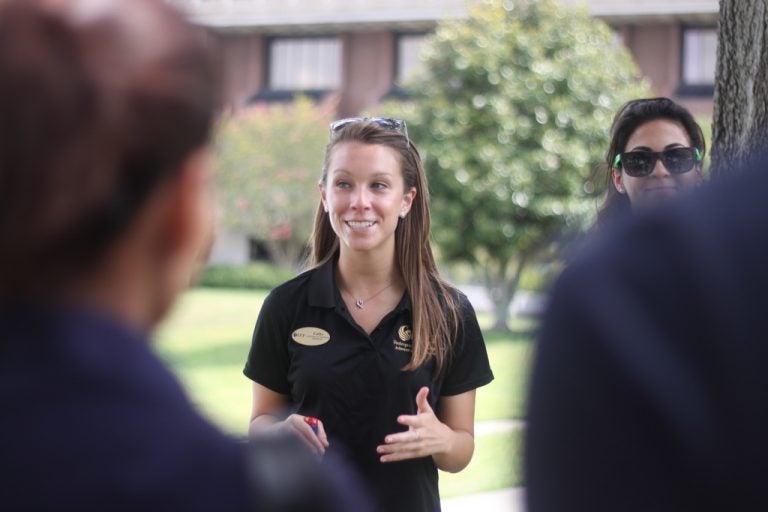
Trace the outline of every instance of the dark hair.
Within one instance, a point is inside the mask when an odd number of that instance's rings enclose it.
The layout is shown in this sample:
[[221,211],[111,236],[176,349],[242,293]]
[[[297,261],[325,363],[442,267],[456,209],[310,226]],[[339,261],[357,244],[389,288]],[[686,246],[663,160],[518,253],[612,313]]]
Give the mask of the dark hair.
[[687,134],[692,146],[701,150],[703,156],[706,152],[706,144],[701,128],[687,109],[668,98],[662,97],[639,99],[630,101],[623,105],[615,115],[610,132],[611,140],[603,162],[600,167],[605,171],[606,179],[606,198],[598,213],[598,225],[603,225],[630,209],[630,204],[627,196],[618,192],[613,185],[612,180],[613,163],[616,156],[625,150],[627,142],[637,128],[644,123],[658,119],[666,119],[679,123]]
[[[383,128],[373,122],[356,122],[347,125],[335,132],[327,146],[320,184],[326,182],[332,150],[339,144],[353,142],[386,146],[396,152],[400,160],[405,190],[415,188],[417,192],[407,216],[399,220],[395,233],[395,244],[396,258],[412,304],[413,318],[413,350],[410,363],[403,369],[412,370],[420,366],[434,354],[437,364],[435,375],[439,374],[450,359],[452,346],[459,324],[459,308],[456,291],[439,276],[429,240],[430,228],[429,196],[426,176],[421,158],[415,145],[399,132]],[[336,256],[339,250],[339,241],[321,202],[317,208],[311,243],[312,263],[317,266]],[[434,314],[440,310],[444,314]]]
[[181,14],[163,2],[148,0],[124,2],[45,2],[37,0],[7,0],[0,3],[0,239],[4,245],[0,255],[0,294],[25,292],[43,293],[65,285],[96,265],[117,237],[129,226],[152,191],[175,170],[191,152],[207,143],[218,97],[209,44],[201,32],[187,24]]

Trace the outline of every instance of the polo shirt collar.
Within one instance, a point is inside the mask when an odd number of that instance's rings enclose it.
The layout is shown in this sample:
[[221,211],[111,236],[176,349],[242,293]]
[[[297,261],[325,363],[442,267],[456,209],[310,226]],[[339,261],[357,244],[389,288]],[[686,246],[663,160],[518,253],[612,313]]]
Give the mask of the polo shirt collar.
[[313,271],[309,281],[308,300],[310,306],[333,308],[336,304],[335,296],[336,292],[336,286],[334,276],[334,267],[338,258],[334,257]]

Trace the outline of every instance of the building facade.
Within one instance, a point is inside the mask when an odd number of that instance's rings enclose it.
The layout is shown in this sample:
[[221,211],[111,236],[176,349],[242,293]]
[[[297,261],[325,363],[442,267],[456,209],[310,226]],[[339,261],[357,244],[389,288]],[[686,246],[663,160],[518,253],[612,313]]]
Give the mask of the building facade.
[[[365,0],[167,0],[187,11],[193,21],[205,27],[220,48],[225,104],[234,111],[256,101],[285,101],[300,93],[320,99],[331,92],[339,95],[338,117],[354,116],[365,110],[372,110],[381,99],[402,92],[401,85],[420,67],[419,52],[426,38],[442,18],[468,16],[468,2],[481,0],[392,0],[376,3]],[[674,98],[703,118],[712,114],[716,51],[718,7],[717,0],[560,0],[567,3],[584,3],[592,16],[609,24],[634,57],[638,66],[658,94]],[[242,264],[260,256],[253,251],[254,241],[236,233],[219,233],[210,258],[211,263]]]
[[[374,105],[385,96],[398,93],[400,86],[420,64],[418,55],[421,45],[441,18],[467,16],[467,0],[390,0],[376,4],[365,0],[168,0],[187,11],[195,22],[205,27],[221,49],[226,103],[235,110],[253,101],[276,101],[288,99],[298,93],[319,97],[332,91],[340,94],[339,116],[355,115]],[[718,0],[560,0],[569,4],[584,3],[591,15],[609,24],[630,51],[640,69],[658,94],[675,98],[699,115],[710,116],[712,111],[716,54]]]

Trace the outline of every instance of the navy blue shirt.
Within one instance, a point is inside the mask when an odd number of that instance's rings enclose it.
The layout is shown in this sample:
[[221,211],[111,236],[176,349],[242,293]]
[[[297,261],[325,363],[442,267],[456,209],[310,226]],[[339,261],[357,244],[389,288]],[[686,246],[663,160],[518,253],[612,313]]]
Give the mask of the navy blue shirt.
[[768,281],[768,168],[763,157],[752,171],[703,186],[696,194],[646,211],[600,236],[566,269],[558,281],[539,336],[531,386],[525,444],[526,492],[529,512],[678,511],[768,510],[766,479],[768,472]]
[[248,509],[249,496],[244,443],[226,437],[195,412],[175,378],[151,352],[144,337],[103,316],[86,311],[66,311],[28,306],[0,306],[0,489],[0,507],[6,510],[130,510],[239,511]]
[[463,294],[456,292],[460,304],[462,324],[454,344],[454,354],[447,368],[437,380],[432,380],[436,362],[432,359],[414,371],[401,371],[410,361],[412,344],[411,321],[411,304],[406,294],[396,308],[387,314],[369,336],[354,320],[347,309],[334,280],[334,260],[321,267],[308,271],[273,290],[265,301],[256,324],[251,350],[244,371],[246,376],[272,390],[288,396],[293,405],[292,412],[321,418],[331,443],[330,452],[341,450],[366,480],[381,509],[389,511],[434,511],[440,509],[436,467],[431,457],[381,464],[376,448],[388,434],[405,430],[396,420],[399,414],[416,414],[415,396],[422,386],[430,387],[429,404],[439,413],[438,400],[440,396],[458,395],[486,384],[493,378],[481,332],[471,305]]

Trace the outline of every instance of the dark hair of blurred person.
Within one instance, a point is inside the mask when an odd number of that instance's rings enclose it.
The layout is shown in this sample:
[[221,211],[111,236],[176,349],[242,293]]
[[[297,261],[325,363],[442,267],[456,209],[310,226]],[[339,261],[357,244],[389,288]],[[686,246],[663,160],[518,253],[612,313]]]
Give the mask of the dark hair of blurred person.
[[[208,143],[217,100],[217,84],[209,42],[172,7],[153,0],[0,0],[0,240],[0,407],[4,411],[0,426],[0,503],[9,510],[326,510],[337,497],[331,472],[320,472],[313,457],[295,442],[257,440],[255,448],[224,435],[196,412],[173,375],[150,351],[146,339],[203,260],[212,237],[212,205]],[[342,499],[333,503],[334,509],[346,508]]]
[[[146,2],[109,2],[93,0],[77,2],[3,1],[0,22],[0,237],[6,246],[0,254],[0,293],[6,297],[65,298],[81,292],[84,283],[107,271],[117,246],[137,233],[145,207],[172,209],[173,181],[200,188],[203,197],[207,188],[205,144],[208,138],[216,97],[210,56],[199,33],[188,30],[169,9]],[[154,230],[174,228],[155,251],[141,251],[128,267],[137,268],[150,257],[162,261],[167,252],[181,259],[195,257],[202,238],[209,236],[208,205],[202,201],[185,205],[198,217],[168,216],[174,227],[154,222]],[[156,287],[139,323],[148,324],[157,319],[175,293],[189,280],[187,261],[168,261],[156,268],[156,275],[137,284]]]

